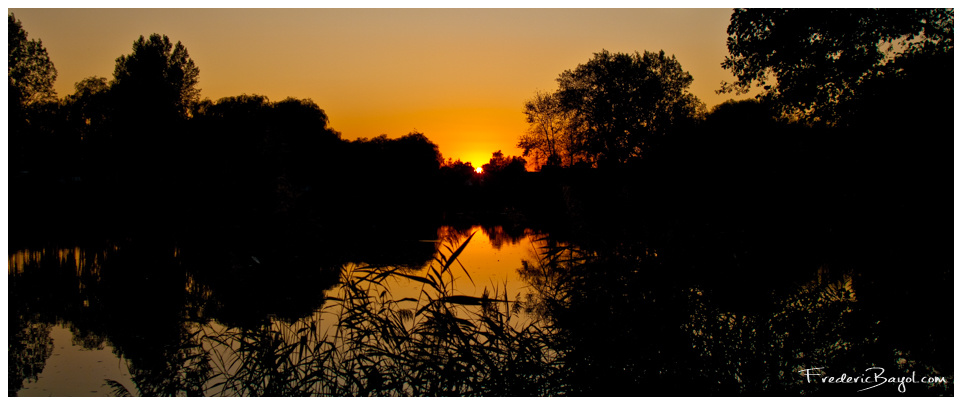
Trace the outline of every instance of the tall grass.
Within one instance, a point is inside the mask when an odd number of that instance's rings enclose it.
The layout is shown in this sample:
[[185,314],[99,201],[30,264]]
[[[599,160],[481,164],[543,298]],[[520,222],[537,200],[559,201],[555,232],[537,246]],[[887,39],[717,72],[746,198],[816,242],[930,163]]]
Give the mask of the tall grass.
[[[432,264],[420,274],[401,268],[364,266],[344,268],[340,292],[318,316],[292,323],[272,322],[255,329],[209,331],[206,337],[215,369],[207,389],[208,395],[249,396],[461,396],[483,395],[538,396],[564,394],[558,375],[562,370],[558,354],[551,349],[552,332],[536,317],[522,316],[523,306],[520,297],[509,298],[506,291],[484,291],[481,296],[457,295],[455,286],[456,272],[470,276],[457,260],[472,238],[473,234],[458,245],[439,248]],[[389,283],[405,280],[419,284],[419,294],[413,297],[394,297]],[[327,318],[333,318],[333,333],[320,333]]]

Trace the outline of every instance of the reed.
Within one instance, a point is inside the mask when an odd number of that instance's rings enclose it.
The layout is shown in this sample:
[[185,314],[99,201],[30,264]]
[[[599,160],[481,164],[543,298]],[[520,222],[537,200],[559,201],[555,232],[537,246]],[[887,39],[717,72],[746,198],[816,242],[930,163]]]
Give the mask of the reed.
[[[420,274],[398,267],[356,266],[343,269],[340,292],[318,316],[292,323],[270,322],[257,329],[210,331],[206,338],[215,364],[207,394],[228,396],[464,396],[481,395],[540,396],[561,394],[555,376],[563,370],[558,355],[551,347],[551,330],[537,317],[521,316],[524,306],[521,297],[508,297],[507,292],[485,289],[481,296],[458,295],[455,286],[455,272],[471,277],[457,259],[472,239],[473,234],[456,245],[441,245],[432,264]],[[407,279],[420,285],[417,297],[394,297],[389,283]],[[333,333],[323,334],[318,331],[328,317],[333,318]]]

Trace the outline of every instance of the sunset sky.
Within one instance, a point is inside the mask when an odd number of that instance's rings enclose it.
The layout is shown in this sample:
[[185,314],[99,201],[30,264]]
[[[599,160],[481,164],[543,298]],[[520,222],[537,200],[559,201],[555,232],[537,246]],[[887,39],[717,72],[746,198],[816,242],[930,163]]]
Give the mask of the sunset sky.
[[733,96],[714,94],[721,81],[734,79],[720,64],[727,53],[725,39],[731,9],[9,9],[22,23],[30,39],[41,39],[59,73],[55,87],[60,97],[73,93],[73,84],[88,76],[112,77],[116,57],[130,53],[132,44],[140,35],[163,34],[183,43],[200,70],[201,98],[215,99],[242,94],[262,94],[277,102],[287,97],[310,98],[328,113],[331,127],[348,139],[386,134],[394,139],[417,129],[438,145],[444,157],[470,161],[479,167],[498,149],[509,155],[521,155],[516,142],[527,127],[521,107],[537,91],[554,91],[559,73],[591,60],[593,52],[665,51],[676,56],[684,69],[695,77],[691,91],[711,108]]

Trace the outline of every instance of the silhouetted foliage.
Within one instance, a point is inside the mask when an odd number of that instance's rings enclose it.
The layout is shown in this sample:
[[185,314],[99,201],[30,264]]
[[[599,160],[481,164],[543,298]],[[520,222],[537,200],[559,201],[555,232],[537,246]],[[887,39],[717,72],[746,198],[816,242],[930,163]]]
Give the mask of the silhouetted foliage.
[[845,112],[836,109],[839,104],[850,103],[865,82],[879,76],[885,66],[898,62],[901,57],[925,50],[944,52],[953,48],[953,9],[735,9],[728,30],[728,47],[730,54],[722,65],[738,77],[737,82],[723,85],[723,91],[747,92],[753,84],[764,87],[763,96],[775,99],[786,114],[833,123],[845,119]]
[[[954,82],[954,50],[949,39],[940,43],[928,43],[908,49],[870,75],[864,78],[855,94],[846,102],[840,102],[836,108],[838,115],[838,123],[856,128],[876,129],[888,132],[909,131],[948,134],[951,130],[954,100],[952,94],[947,90]],[[913,142],[913,146],[921,146],[921,142]]]
[[529,126],[527,133],[522,136],[517,146],[523,150],[523,156],[533,156],[534,169],[539,169],[543,165],[573,165],[578,148],[575,138],[576,132],[570,111],[563,109],[557,94],[538,92],[534,98],[526,102],[524,106],[524,113]]
[[471,162],[463,163],[460,159],[454,160],[450,158],[440,166],[440,170],[455,183],[451,185],[461,184],[459,185],[470,185],[477,175],[477,171],[473,166]]
[[[345,166],[350,168],[353,174],[349,175],[353,184],[347,185],[347,191],[354,195],[367,195],[384,198],[412,209],[419,209],[431,204],[430,192],[432,187],[438,179],[442,158],[437,146],[423,134],[418,132],[413,132],[393,140],[384,134],[369,140],[362,138],[351,142],[350,147],[351,160],[345,161]],[[362,203],[378,204],[376,200]]]
[[445,196],[441,201],[439,208],[449,213],[463,212],[467,209],[476,209],[479,203],[481,176],[471,162],[464,163],[460,159],[454,160],[449,158],[439,169],[437,187],[437,192]]
[[[813,235],[825,234],[823,250],[844,249],[859,255],[858,266],[879,269],[870,294],[861,297],[878,303],[887,317],[902,318],[916,326],[939,322],[936,315],[910,314],[906,308],[884,297],[929,290],[925,279],[951,280],[950,245],[952,227],[942,219],[951,211],[953,100],[946,87],[953,82],[953,9],[795,9],[789,10],[735,10],[729,30],[729,56],[723,66],[732,70],[740,79],[728,89],[746,90],[753,84],[769,86],[761,96],[784,116],[821,129],[800,132],[804,153],[794,153],[791,160],[775,162],[775,167],[801,187],[781,192],[813,214],[813,220],[802,225],[821,224]],[[911,350],[930,356],[927,344],[903,335],[896,326],[884,333],[911,342]],[[931,306],[948,305],[945,296],[913,294],[913,299]],[[933,270],[924,278],[892,276],[909,267]],[[899,253],[881,247],[893,240],[900,240]],[[947,334],[935,333],[930,337],[946,343]],[[810,195],[831,196],[831,201],[819,202]],[[912,255],[912,251],[926,251],[932,254]]]
[[191,121],[191,129],[194,134],[189,162],[194,165],[190,171],[203,176],[193,193],[206,196],[200,212],[223,212],[217,219],[231,223],[239,216],[254,215],[258,219],[254,223],[270,218],[290,222],[299,217],[304,219],[311,215],[313,205],[322,201],[314,195],[319,193],[337,164],[333,159],[343,147],[338,133],[329,127],[326,113],[311,101],[290,98],[277,102],[270,102],[266,97],[257,95],[242,95],[233,97],[226,97],[197,109]]
[[152,34],[146,39],[142,36],[133,44],[132,54],[117,57],[111,89],[115,92],[119,113],[133,116],[139,119],[148,118],[147,122],[162,123],[172,120],[186,118],[191,104],[197,101],[200,90],[196,88],[198,82],[199,70],[190,58],[186,48],[179,42],[173,45],[167,35]]
[[[566,147],[576,152],[568,151],[569,162],[582,161],[594,164],[623,164],[646,155],[653,141],[670,133],[680,126],[694,122],[703,112],[704,106],[688,89],[693,79],[673,56],[669,58],[663,51],[628,54],[603,52],[595,53],[592,60],[572,70],[567,70],[558,77],[559,88],[554,95],[559,107],[552,107],[552,98],[539,96],[529,103],[532,107],[525,110],[529,118],[543,128],[535,130],[547,139],[544,152],[549,156],[560,154],[553,142],[547,142],[548,137],[565,139]],[[526,142],[524,137],[521,142],[529,152],[537,143]]]
[[21,22],[12,14],[8,14],[8,90],[9,104],[11,108],[18,108],[36,103],[56,101],[56,93],[53,87],[58,73],[40,39],[27,40],[27,33],[23,28]]
[[26,382],[36,382],[39,375],[43,370],[47,360],[53,352],[54,347],[53,340],[50,336],[51,325],[40,320],[38,315],[25,313],[19,311],[9,314],[8,331],[8,396],[15,397],[23,387]]
[[49,150],[63,145],[55,145],[52,139],[59,123],[56,93],[53,88],[58,73],[40,39],[29,39],[19,20],[12,14],[8,14],[8,124],[10,169],[16,175],[35,173],[39,170],[50,171],[49,166],[57,161],[51,155],[59,155],[60,150]]
[[514,156],[505,157],[503,153],[500,150],[493,153],[491,158],[488,163],[482,165],[483,173],[492,176],[504,175],[509,176],[516,176],[526,171],[525,168],[525,161],[522,157]]
[[[107,133],[108,127],[108,121],[111,117],[109,94],[110,87],[105,77],[88,77],[75,84],[75,93],[65,97],[63,103],[66,109],[66,118],[73,130],[77,131],[80,141],[97,141],[101,142],[110,137]],[[93,139],[98,137],[102,139]]]

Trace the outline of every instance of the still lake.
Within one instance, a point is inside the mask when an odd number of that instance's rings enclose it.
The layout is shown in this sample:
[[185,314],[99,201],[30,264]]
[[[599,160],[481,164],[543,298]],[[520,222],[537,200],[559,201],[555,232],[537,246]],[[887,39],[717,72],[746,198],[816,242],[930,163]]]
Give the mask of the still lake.
[[[233,396],[550,395],[635,396],[658,395],[952,395],[952,365],[943,348],[928,342],[952,341],[948,330],[929,321],[941,318],[936,307],[908,318],[895,292],[906,291],[904,282],[828,263],[779,273],[721,271],[716,256],[670,256],[681,245],[663,244],[667,254],[645,241],[627,238],[596,238],[574,243],[532,229],[474,225],[389,233],[359,241],[332,241],[320,248],[265,240],[261,244],[181,245],[171,240],[125,238],[81,245],[13,249],[9,259],[9,396]],[[821,382],[844,375],[863,377],[854,383],[830,384]],[[924,288],[914,286],[902,300],[924,300]],[[886,378],[902,378],[903,383],[873,384],[879,369]],[[919,334],[918,324],[931,326],[927,335]],[[705,272],[690,263],[709,262]]]
[[[169,294],[184,300],[180,304],[165,296],[160,304],[135,289],[163,287],[150,285],[149,274],[126,285],[103,279],[119,273],[137,273],[138,263],[114,263],[110,257],[125,254],[124,242],[93,248],[71,247],[16,250],[10,254],[8,276],[13,304],[9,316],[20,332],[11,327],[11,379],[20,378],[23,386],[16,389],[16,381],[11,381],[11,396],[110,396],[112,391],[105,381],[114,380],[129,388],[138,386],[132,379],[124,353],[146,350],[163,342],[166,336],[153,336],[154,330],[131,330],[137,326],[128,317],[149,317],[156,311],[167,311],[164,316],[168,318],[179,316],[178,312],[214,307],[223,312],[223,302],[212,302],[212,292],[187,274],[183,294]],[[439,227],[436,238],[405,241],[427,246],[429,251],[461,241],[473,234],[472,240],[460,254],[454,275],[457,295],[481,296],[485,289],[514,297],[532,293],[531,288],[518,272],[523,260],[536,260],[541,235],[527,229],[518,234],[508,235],[499,227],[484,228],[476,226],[458,231],[449,227]],[[310,313],[307,317],[321,320],[318,330],[330,331],[333,316],[324,316],[325,298],[337,294],[338,285],[321,286],[314,290],[315,297],[299,297],[288,311]],[[393,295],[415,297],[420,293],[419,283],[402,278],[391,285]],[[244,325],[262,322],[264,313],[252,312],[243,320],[244,312],[227,310],[229,322]],[[183,325],[169,323],[176,328],[186,328],[192,333],[200,329],[223,330],[227,328],[214,316],[204,325],[187,322]],[[111,295],[118,289],[130,289],[119,302],[99,294]],[[368,265],[364,263],[345,263],[344,269],[355,269]],[[168,251],[171,260],[181,255],[181,249],[175,248]],[[251,256],[248,265],[264,264],[262,258]],[[28,293],[46,289],[43,297],[29,297]],[[270,322],[283,323],[275,314],[267,314]],[[297,308],[303,302],[320,304]],[[124,336],[119,338],[112,336],[111,331],[117,331]],[[183,266],[181,261],[170,270]],[[124,265],[128,268],[104,268]]]

